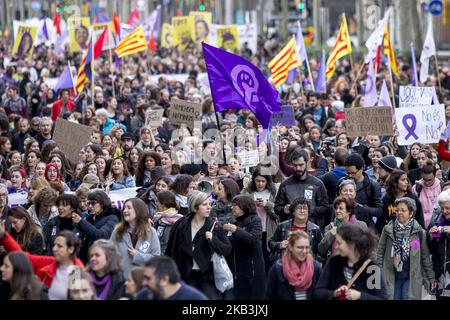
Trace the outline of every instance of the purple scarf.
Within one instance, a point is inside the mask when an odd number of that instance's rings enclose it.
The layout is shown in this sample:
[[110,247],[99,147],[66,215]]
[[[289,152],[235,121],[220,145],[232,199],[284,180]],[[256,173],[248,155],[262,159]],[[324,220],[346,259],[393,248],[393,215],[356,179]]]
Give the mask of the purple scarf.
[[111,288],[112,281],[111,280],[111,275],[109,274],[102,279],[100,280],[98,280],[94,272],[91,273],[92,277],[92,280],[96,288],[96,292],[98,286],[104,286],[104,288],[100,294],[99,295],[97,291],[98,300],[107,300],[107,297]]

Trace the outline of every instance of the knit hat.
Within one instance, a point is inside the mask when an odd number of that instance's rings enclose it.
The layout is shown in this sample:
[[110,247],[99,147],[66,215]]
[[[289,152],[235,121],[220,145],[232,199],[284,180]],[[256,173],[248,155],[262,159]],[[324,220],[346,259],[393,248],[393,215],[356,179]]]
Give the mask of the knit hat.
[[389,155],[382,158],[378,161],[379,166],[385,170],[390,173],[395,169],[398,169],[397,165],[397,161],[395,156]]
[[99,177],[91,173],[92,174],[86,174],[83,179],[81,184],[80,187],[85,187],[89,189],[90,189],[94,186],[98,185],[100,182]]

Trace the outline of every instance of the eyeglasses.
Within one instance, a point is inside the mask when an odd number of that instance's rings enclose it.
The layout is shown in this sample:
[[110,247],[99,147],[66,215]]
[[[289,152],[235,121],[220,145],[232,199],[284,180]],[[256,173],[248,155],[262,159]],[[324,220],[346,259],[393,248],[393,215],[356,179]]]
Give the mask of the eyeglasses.
[[307,211],[308,211],[308,207],[306,206],[298,206],[295,210],[296,212]]
[[300,247],[296,247],[301,251],[309,251],[310,250],[310,246],[302,246]]
[[356,170],[358,171],[352,172],[347,171],[347,175],[349,176],[353,176],[357,174],[360,170]]
[[94,201],[90,200],[92,201],[87,201],[87,205],[90,206],[95,206],[98,202],[99,201]]

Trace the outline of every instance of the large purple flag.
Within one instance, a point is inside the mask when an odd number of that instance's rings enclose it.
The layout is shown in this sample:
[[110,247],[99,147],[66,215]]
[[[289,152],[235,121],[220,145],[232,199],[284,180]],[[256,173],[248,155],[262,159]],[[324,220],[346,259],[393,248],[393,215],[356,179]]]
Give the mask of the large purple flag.
[[57,92],[62,89],[73,89],[74,87],[71,74],[69,73],[71,72],[69,66],[67,65],[64,70],[60,77],[60,78],[54,88],[54,91]]
[[321,60],[315,85],[315,89],[317,92],[321,92],[326,93],[326,59],[325,52],[323,49]]
[[412,86],[417,86],[418,84],[416,64],[416,60],[415,56],[414,47],[413,43],[411,41],[410,47],[411,45],[411,50],[412,68]]
[[42,32],[46,40],[49,40],[49,36],[46,22],[46,18],[44,15],[43,24]]
[[248,61],[241,57],[206,44],[202,43],[204,56],[212,94],[216,111],[222,111],[228,109],[250,109],[265,129],[269,126],[271,115],[281,110],[281,103],[278,92],[273,87],[258,68]]

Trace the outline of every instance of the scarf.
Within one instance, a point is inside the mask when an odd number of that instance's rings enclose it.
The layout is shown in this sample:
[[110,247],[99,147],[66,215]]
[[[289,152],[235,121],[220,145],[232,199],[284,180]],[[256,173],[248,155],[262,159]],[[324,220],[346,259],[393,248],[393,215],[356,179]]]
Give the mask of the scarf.
[[161,212],[156,213],[154,217],[154,221],[159,223],[168,225],[172,225],[178,220],[184,216],[180,214],[178,214],[178,211],[174,208],[170,208],[166,210]]
[[103,279],[99,280],[97,278],[94,272],[91,273],[92,277],[92,280],[96,288],[96,292],[98,286],[105,286],[99,295],[97,291],[98,300],[106,300],[108,295],[111,288],[112,282],[111,276],[110,274],[106,275]]
[[443,214],[441,214],[441,216],[439,220],[439,226],[450,226],[450,219],[447,220]]
[[313,259],[309,253],[305,262],[297,263],[290,257],[288,253],[285,253],[282,258],[282,265],[283,273],[285,277],[288,281],[291,286],[293,286],[296,292],[300,292],[308,290],[311,286],[314,272]]
[[410,253],[410,235],[413,228],[414,219],[410,219],[410,221],[405,225],[400,224],[396,219],[394,225],[394,236],[395,238],[393,243],[394,251],[394,255],[400,255],[403,262],[408,261]]

